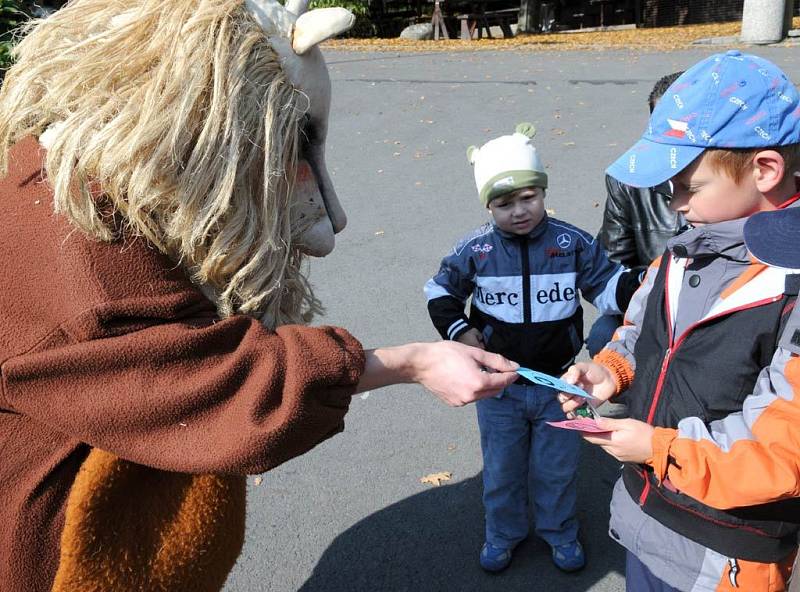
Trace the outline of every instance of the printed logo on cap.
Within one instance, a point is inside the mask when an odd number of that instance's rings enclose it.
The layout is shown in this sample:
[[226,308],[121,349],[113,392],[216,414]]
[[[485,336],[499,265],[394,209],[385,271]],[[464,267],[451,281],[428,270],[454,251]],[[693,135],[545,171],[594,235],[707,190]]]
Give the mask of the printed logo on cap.
[[688,122],[684,121],[679,121],[672,119],[667,118],[667,121],[671,129],[665,132],[664,135],[679,138],[684,138],[686,135],[686,131],[688,127]]

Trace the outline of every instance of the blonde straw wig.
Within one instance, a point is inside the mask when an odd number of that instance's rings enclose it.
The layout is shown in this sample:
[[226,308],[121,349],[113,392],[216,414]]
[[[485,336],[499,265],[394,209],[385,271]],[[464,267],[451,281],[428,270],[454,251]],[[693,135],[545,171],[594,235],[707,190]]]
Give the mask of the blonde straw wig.
[[[213,288],[221,315],[240,313],[264,317],[269,326],[306,320],[320,308],[300,270],[303,257],[292,242],[304,229],[291,213],[292,191],[307,98],[289,82],[269,41],[239,0],[135,0],[131,1],[75,0],[46,20],[36,21],[17,49],[17,64],[9,70],[0,95],[0,164],[5,172],[9,147],[24,136],[41,134],[51,126],[57,130],[46,157],[46,173],[55,193],[55,210],[92,238],[108,241],[120,238],[112,220],[121,218],[126,234],[143,237],[186,268],[196,283]],[[102,205],[90,191],[90,182],[103,188]]]

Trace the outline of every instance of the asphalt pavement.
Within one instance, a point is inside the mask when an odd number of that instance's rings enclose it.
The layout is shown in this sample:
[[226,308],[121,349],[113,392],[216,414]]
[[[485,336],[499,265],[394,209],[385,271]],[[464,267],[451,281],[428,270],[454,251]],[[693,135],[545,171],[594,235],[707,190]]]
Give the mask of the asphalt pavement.
[[[465,148],[513,131],[517,122],[530,121],[539,129],[535,140],[550,177],[546,205],[558,217],[596,234],[602,219],[604,168],[638,138],[647,121],[647,97],[656,78],[691,65],[715,50],[707,48],[670,53],[501,51],[453,53],[395,53],[325,52],[334,90],[327,154],[329,167],[350,221],[331,256],[310,264],[310,278],[328,311],[315,323],[345,326],[369,348],[438,338],[428,319],[422,288],[455,240],[488,218],[477,197]],[[500,575],[483,574],[476,559],[483,540],[480,445],[474,406],[451,410],[418,386],[396,386],[355,397],[346,419],[346,430],[312,451],[258,478],[250,476],[247,538],[244,551],[225,588],[226,592],[302,592],[565,591],[621,592],[624,588],[624,551],[606,535],[610,491],[619,467],[617,461],[584,444],[579,476],[579,520],[589,564],[580,574],[562,574],[551,563],[547,545],[532,535],[518,547],[511,567]],[[753,51],[778,63],[793,80],[800,81],[800,54],[796,48],[760,48]],[[437,487],[419,482],[426,475],[447,471],[453,477]],[[596,315],[589,306],[585,314],[587,328]]]

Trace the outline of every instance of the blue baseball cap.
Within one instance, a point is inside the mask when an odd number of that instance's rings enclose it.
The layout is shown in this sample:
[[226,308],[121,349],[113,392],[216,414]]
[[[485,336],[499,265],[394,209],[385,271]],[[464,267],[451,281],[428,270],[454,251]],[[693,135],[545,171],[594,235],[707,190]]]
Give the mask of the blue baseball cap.
[[758,213],[749,217],[744,227],[744,233],[745,243],[750,252],[759,260],[774,266],[792,269],[800,269],[800,207],[796,206],[772,211]]
[[715,54],[696,64],[675,80],[659,101],[650,118],[648,127],[640,140],[605,171],[623,183],[637,187],[652,187],[666,181],[688,166],[707,148],[764,148],[800,143],[800,97],[796,88],[782,70],[768,60],[736,50],[731,50],[723,54]]

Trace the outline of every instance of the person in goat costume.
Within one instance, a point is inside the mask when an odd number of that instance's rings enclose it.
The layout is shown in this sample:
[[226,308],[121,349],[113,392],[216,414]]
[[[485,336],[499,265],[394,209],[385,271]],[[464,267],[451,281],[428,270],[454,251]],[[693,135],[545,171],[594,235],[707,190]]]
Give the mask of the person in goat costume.
[[35,25],[18,47],[17,64],[8,73],[0,95],[0,254],[5,261],[0,308],[0,450],[0,586],[5,592],[76,591],[219,591],[244,542],[245,474],[262,472],[306,451],[343,429],[343,418],[353,393],[399,382],[420,382],[449,404],[460,405],[498,391],[515,379],[514,365],[498,356],[456,344],[411,344],[367,351],[343,328],[301,326],[320,308],[300,270],[305,255],[327,255],[346,220],[325,167],[324,150],[331,84],[317,43],[350,27],[353,16],[339,7],[306,12],[302,0],[289,0],[285,8],[272,0],[135,0],[121,4],[98,0],[78,0]]

